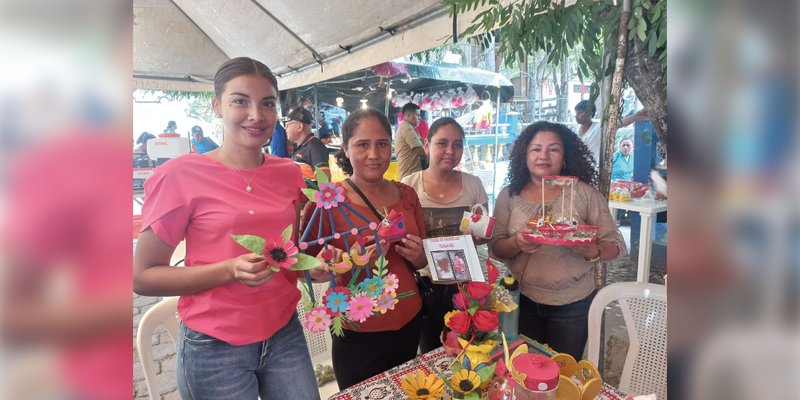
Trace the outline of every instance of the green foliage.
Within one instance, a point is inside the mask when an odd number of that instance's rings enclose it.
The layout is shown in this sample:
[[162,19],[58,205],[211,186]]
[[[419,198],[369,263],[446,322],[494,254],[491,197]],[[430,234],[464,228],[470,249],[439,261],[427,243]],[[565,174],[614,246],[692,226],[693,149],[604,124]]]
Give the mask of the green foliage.
[[388,269],[386,267],[388,263],[387,262],[384,256],[382,254],[375,263],[376,268],[372,270],[374,274],[374,275],[383,279],[388,273]]
[[293,227],[292,225],[289,225],[282,231],[281,236],[284,242],[291,240],[291,234]]
[[331,331],[334,335],[339,336],[339,337],[344,336],[343,329],[343,319],[344,317],[340,314],[335,316],[332,319],[331,327]]
[[253,235],[232,235],[232,238],[239,244],[243,247],[255,254],[263,255],[265,245],[265,241],[263,238]]
[[302,188],[301,191],[306,195],[309,200],[310,201],[316,203],[316,199],[314,195],[314,194],[319,191],[314,189],[308,188]]
[[316,258],[302,253],[298,253],[295,257],[297,258],[297,263],[288,268],[293,271],[302,271],[309,270],[315,268],[321,264],[319,260]]
[[[589,89],[592,100],[599,95],[599,82],[614,71],[614,62],[604,71],[603,66],[604,45],[611,54],[616,54],[617,38],[621,8],[610,0],[578,0],[573,4],[565,6],[564,1],[542,0],[522,1],[504,5],[497,0],[443,0],[444,4],[450,6],[450,15],[478,9],[489,4],[488,8],[477,15],[465,32],[466,36],[486,32],[473,39],[485,47],[494,31],[500,38],[497,49],[498,54],[502,56],[506,65],[510,65],[516,60],[520,60],[527,54],[543,51],[547,56],[547,63],[551,65],[558,64],[573,52],[577,55],[577,72],[579,79],[591,78],[594,82]],[[638,39],[647,44],[649,55],[659,57],[662,67],[662,71],[666,71],[666,0],[632,0],[632,13],[630,23],[629,37]]]

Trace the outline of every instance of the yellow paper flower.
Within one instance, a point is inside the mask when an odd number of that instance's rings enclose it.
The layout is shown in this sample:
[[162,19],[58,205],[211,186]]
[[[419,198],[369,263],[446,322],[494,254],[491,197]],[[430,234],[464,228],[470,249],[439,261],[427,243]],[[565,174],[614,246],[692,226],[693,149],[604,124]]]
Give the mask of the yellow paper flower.
[[463,348],[466,348],[465,354],[468,358],[473,369],[480,363],[488,363],[490,359],[490,353],[494,348],[496,344],[496,340],[488,340],[478,343],[474,343],[467,345],[469,341],[459,337],[459,342]]
[[415,377],[410,371],[402,381],[402,387],[405,394],[412,400],[423,399],[441,399],[444,395],[444,381],[434,374],[425,374],[421,371],[418,370]]
[[477,390],[481,383],[480,377],[472,370],[463,369],[453,375],[450,380],[453,389],[463,394],[467,394]]

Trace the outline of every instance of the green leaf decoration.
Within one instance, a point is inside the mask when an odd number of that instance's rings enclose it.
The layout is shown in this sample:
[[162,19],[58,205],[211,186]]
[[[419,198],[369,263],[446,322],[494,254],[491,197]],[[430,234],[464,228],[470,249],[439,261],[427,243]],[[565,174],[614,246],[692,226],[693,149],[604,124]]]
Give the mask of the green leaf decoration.
[[372,271],[376,274],[375,275],[381,278],[385,277],[388,273],[388,269],[386,267],[388,264],[384,256],[382,254],[375,263],[376,268]]
[[479,308],[476,304],[475,306],[469,307],[467,310],[470,315],[474,315],[475,313]]
[[316,167],[315,172],[316,180],[319,186],[320,186],[329,182],[329,180],[327,176],[322,169]]
[[306,195],[310,202],[316,203],[316,199],[314,195],[317,191],[317,190],[309,188],[302,188],[301,191]]
[[478,393],[481,390],[478,390],[471,392],[464,395],[464,400],[480,400],[480,397]]
[[310,312],[311,310],[314,306],[314,300],[316,299],[313,299],[308,291],[308,286],[305,284],[301,285],[303,286],[304,290],[301,291],[301,296],[303,308],[306,313]]
[[490,379],[493,375],[496,367],[496,364],[492,364],[488,366],[487,366],[476,371],[476,374],[480,377],[481,381],[481,382],[485,382]]
[[278,272],[280,271],[280,267],[274,265],[270,265],[269,268],[274,272]]
[[289,268],[292,271],[303,271],[312,269],[320,265],[322,263],[316,258],[302,253],[298,253],[295,257],[297,257],[298,262]]
[[464,368],[461,362],[454,362],[451,367],[451,371],[455,374],[459,372],[464,369]]
[[291,235],[293,227],[292,225],[289,225],[282,231],[281,236],[282,237],[284,242],[287,242],[291,240]]
[[331,328],[330,328],[333,334],[337,336],[344,336],[343,329],[343,317],[340,313],[340,315],[336,315],[332,320]]
[[409,297],[413,296],[416,292],[417,291],[409,291],[407,292],[401,293],[396,295],[396,299],[400,299]]
[[230,235],[234,240],[243,247],[253,253],[258,254],[263,256],[263,253],[265,245],[265,240],[259,236],[251,235]]

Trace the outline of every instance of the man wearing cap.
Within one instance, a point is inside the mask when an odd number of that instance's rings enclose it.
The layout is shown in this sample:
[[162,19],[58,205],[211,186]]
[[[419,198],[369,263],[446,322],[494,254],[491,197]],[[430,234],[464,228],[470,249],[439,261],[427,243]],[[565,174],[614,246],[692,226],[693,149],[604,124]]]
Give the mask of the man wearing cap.
[[219,147],[214,141],[209,138],[204,136],[202,128],[196,125],[191,128],[192,139],[191,143],[197,154],[202,154],[215,149]]
[[311,126],[313,119],[311,112],[301,107],[297,107],[288,114],[288,120],[285,125],[286,132],[288,140],[297,144],[297,146],[292,154],[292,160],[299,165],[308,186],[317,189],[318,187],[314,170],[317,168],[321,169],[327,176],[330,181],[331,175],[328,160],[328,151],[324,144],[311,131]]

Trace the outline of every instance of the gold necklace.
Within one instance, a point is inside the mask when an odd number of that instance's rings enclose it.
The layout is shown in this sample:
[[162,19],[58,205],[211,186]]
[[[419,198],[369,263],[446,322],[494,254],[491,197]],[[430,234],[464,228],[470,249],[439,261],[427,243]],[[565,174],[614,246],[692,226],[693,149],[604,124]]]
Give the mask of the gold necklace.
[[258,165],[256,168],[256,170],[250,178],[249,180],[241,174],[242,169],[229,158],[224,150],[221,147],[220,151],[225,159],[232,165],[235,167],[235,170],[240,177],[244,180],[246,184],[245,191],[249,193],[253,190],[251,184],[258,172],[258,168],[263,164],[264,158],[263,153],[260,153],[260,157]]

